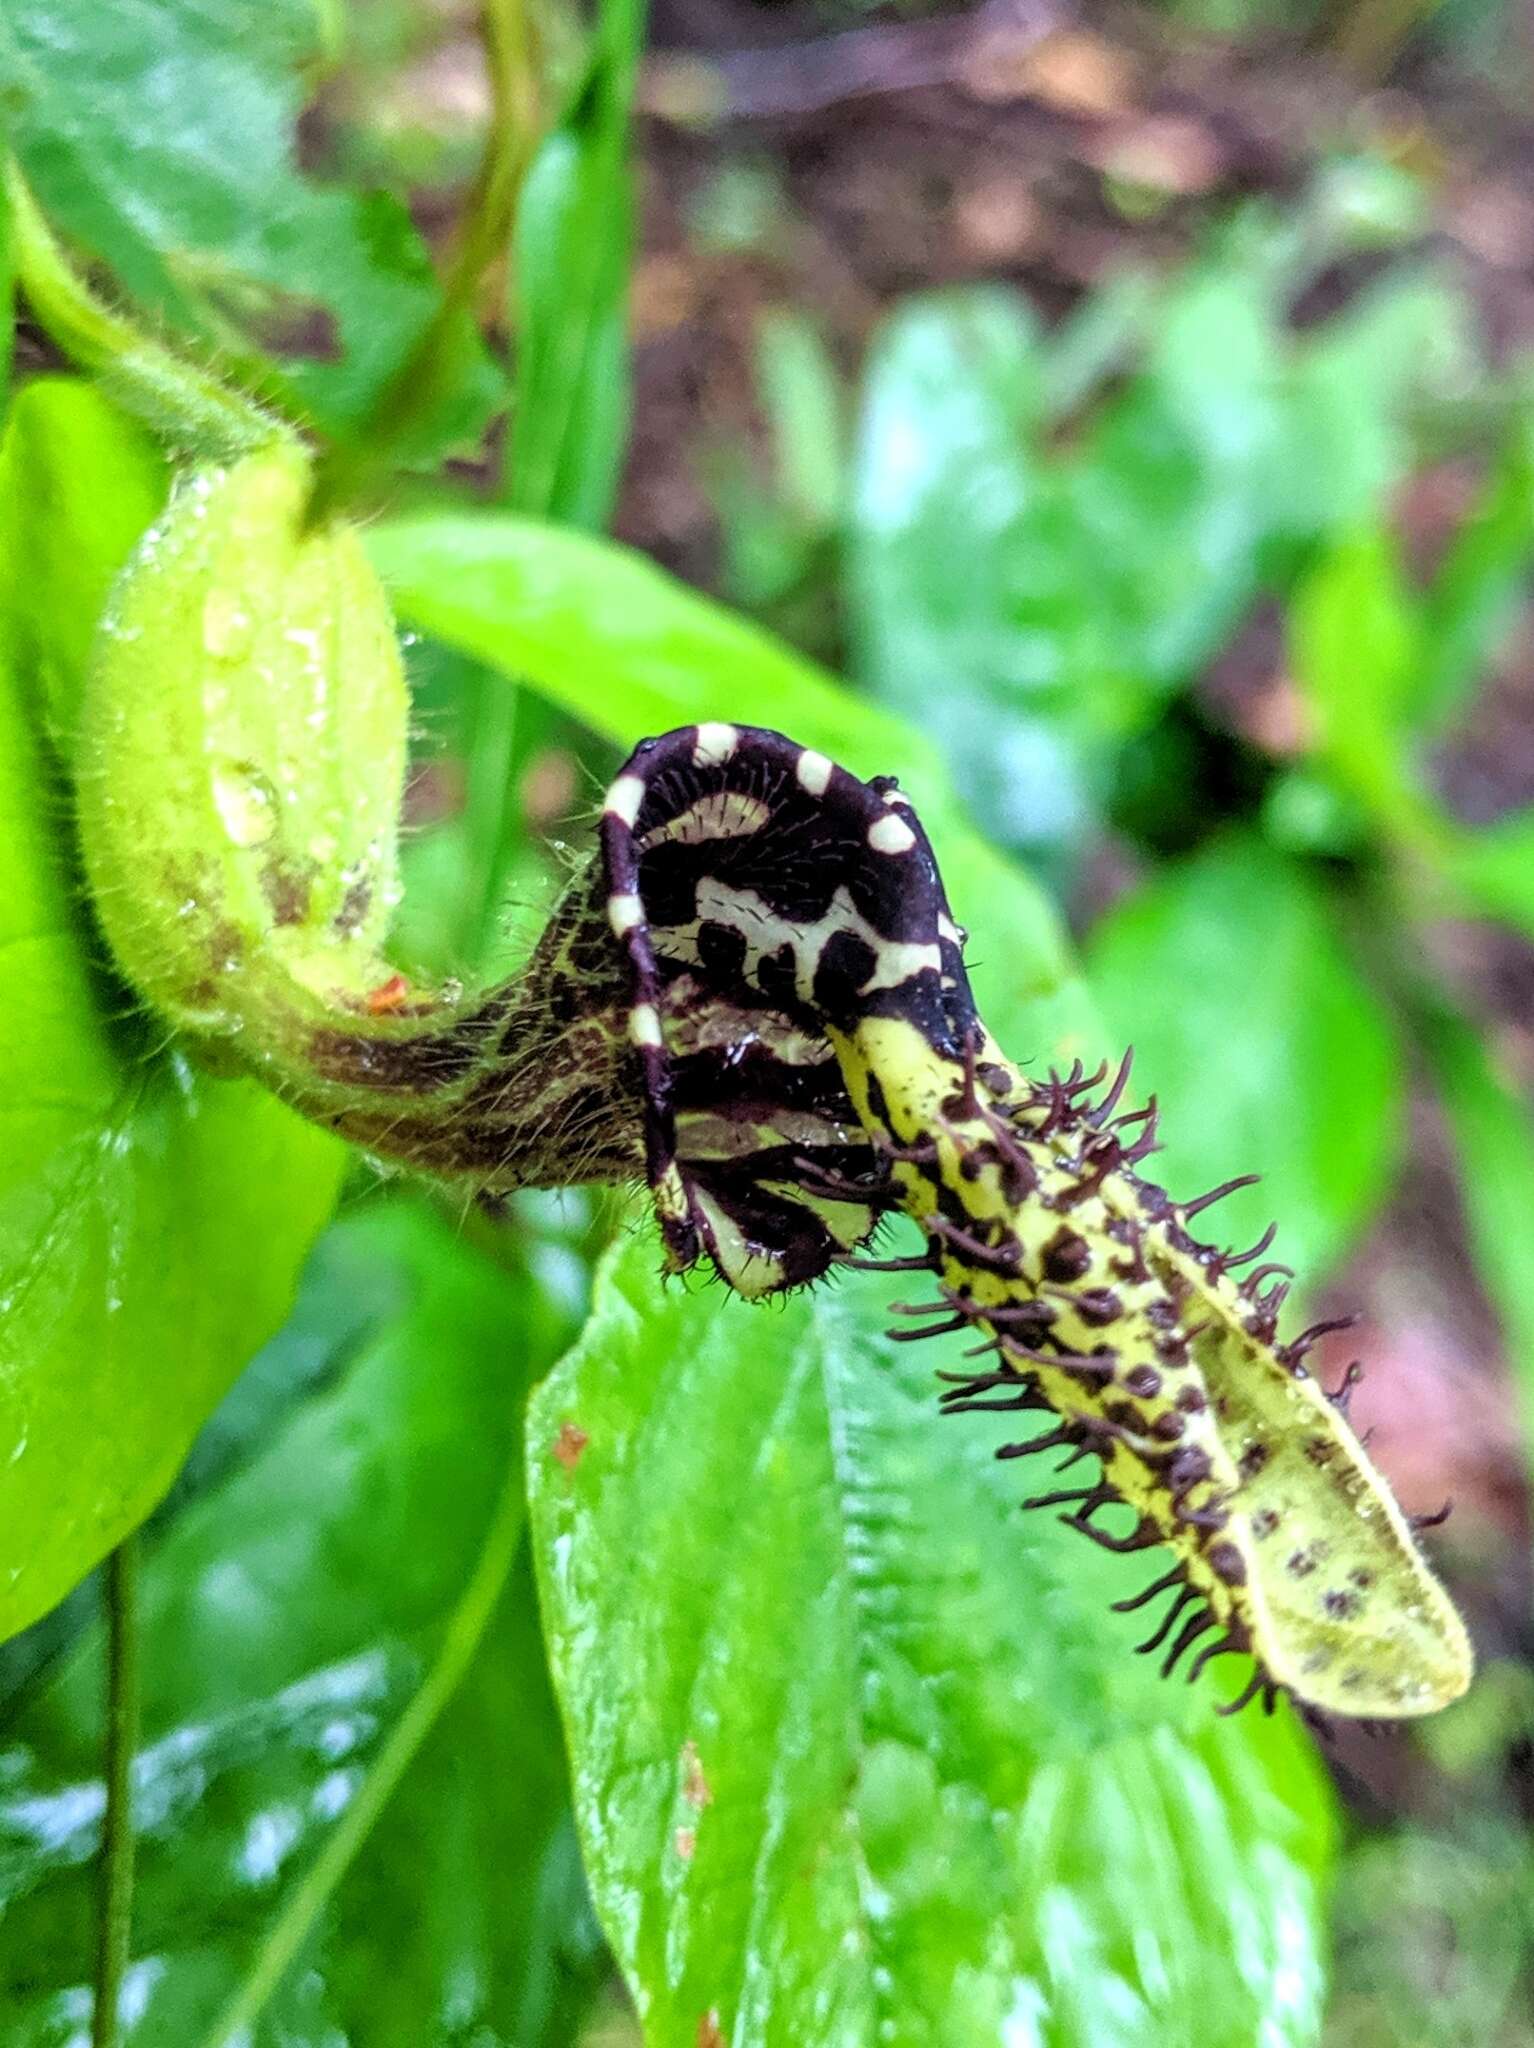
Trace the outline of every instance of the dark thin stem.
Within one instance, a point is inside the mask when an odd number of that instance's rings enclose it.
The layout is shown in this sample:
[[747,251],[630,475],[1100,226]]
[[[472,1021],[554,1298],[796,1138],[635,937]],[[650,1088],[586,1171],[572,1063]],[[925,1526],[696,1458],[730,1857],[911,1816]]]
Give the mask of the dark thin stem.
[[134,1855],[131,1772],[137,1747],[139,1719],[138,1538],[131,1534],[113,1551],[106,1562],[107,1658],[105,1762],[106,1798],[100,1859],[92,2034],[92,2048],[114,2048],[120,1991],[130,1953]]

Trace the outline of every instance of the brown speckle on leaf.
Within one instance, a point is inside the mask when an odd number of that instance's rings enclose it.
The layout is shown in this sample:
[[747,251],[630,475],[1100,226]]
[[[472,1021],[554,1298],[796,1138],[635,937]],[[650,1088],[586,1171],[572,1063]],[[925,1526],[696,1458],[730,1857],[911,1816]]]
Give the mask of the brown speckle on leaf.
[[697,2048],[726,2048],[726,2041],[721,2025],[717,2008],[711,2008],[699,2020],[697,2034]]
[[569,1419],[562,1423],[551,1447],[551,1455],[568,1473],[573,1473],[579,1464],[589,1441],[589,1435]]
[[362,929],[371,909],[374,886],[369,878],[361,877],[349,887],[333,920],[334,931],[343,938],[353,936]]
[[261,874],[261,887],[276,924],[285,927],[301,924],[309,912],[310,882],[308,876],[279,860],[268,861]]
[[687,1827],[679,1827],[674,1831],[673,1844],[676,1855],[683,1861],[690,1861],[695,1852],[697,1838],[695,1829]]
[[227,921],[219,921],[208,931],[207,948],[210,961],[221,970],[227,971],[240,961],[244,952],[244,939],[238,927]]
[[681,1754],[683,1774],[682,1796],[699,1812],[713,1803],[713,1792],[703,1768],[697,1746],[691,1739],[684,1743]]

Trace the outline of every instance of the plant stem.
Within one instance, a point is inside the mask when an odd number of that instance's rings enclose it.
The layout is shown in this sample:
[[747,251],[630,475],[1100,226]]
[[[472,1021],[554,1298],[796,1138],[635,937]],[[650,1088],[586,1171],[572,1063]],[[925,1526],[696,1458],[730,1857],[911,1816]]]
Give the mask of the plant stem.
[[482,28],[491,93],[490,131],[444,294],[445,306],[460,307],[468,305],[486,268],[507,245],[515,222],[518,193],[540,123],[536,52],[525,0],[484,0]]
[[429,415],[457,370],[455,336],[486,270],[510,240],[523,176],[533,151],[539,120],[536,62],[526,0],[483,0],[480,23],[492,98],[486,144],[436,310],[402,364],[383,389],[365,425],[352,440],[331,449],[319,465],[311,513],[316,523],[376,489],[389,467],[390,456],[415,425]]
[[460,952],[477,973],[483,969],[486,950],[504,906],[512,818],[520,818],[521,806],[513,775],[522,690],[501,677],[478,680],[472,738],[467,761],[468,776],[464,820],[470,858],[470,889],[460,937]]
[[134,1855],[132,1800],[132,1768],[137,1747],[139,1719],[138,1538],[131,1534],[110,1554],[105,1567],[108,1628],[105,1769],[106,1795],[100,1864],[91,2048],[112,2048],[116,2040],[119,1996],[130,1953]]
[[14,157],[5,158],[4,182],[15,277],[36,320],[57,346],[80,366],[100,376],[121,400],[165,438],[182,442],[190,452],[221,458],[271,443],[289,431],[277,419],[209,374],[184,361],[139,330],[128,317],[103,303],[78,273],[52,231]]
[[475,1567],[446,1626],[435,1660],[380,1750],[361,1787],[267,1935],[247,1973],[206,2036],[202,2048],[225,2048],[245,2037],[303,1948],[324,1908],[367,1839],[410,1764],[466,1674],[506,1584],[520,1546],[524,1522],[524,1484],[520,1456],[508,1472]]

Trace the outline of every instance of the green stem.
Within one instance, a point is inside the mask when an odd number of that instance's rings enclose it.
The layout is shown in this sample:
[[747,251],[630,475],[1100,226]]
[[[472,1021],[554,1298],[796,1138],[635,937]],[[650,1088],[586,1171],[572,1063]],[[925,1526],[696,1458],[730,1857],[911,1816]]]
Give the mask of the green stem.
[[525,0],[484,0],[482,29],[491,89],[490,133],[454,262],[445,289],[445,303],[455,308],[469,304],[487,267],[506,247],[514,224],[519,190],[541,119],[534,42]]
[[358,1792],[267,1935],[251,1967],[206,2036],[202,2048],[225,2048],[245,2037],[303,1949],[321,1913],[367,1839],[407,1769],[468,1671],[506,1584],[520,1546],[524,1520],[524,1485],[520,1457],[507,1475],[474,1570],[446,1626],[436,1659],[381,1749]]
[[257,405],[149,338],[125,315],[102,302],[76,270],[53,233],[14,157],[7,157],[3,170],[15,277],[36,320],[62,352],[84,368],[100,376],[117,396],[165,438],[183,443],[191,453],[223,458],[271,443],[289,430]]
[[522,693],[518,687],[495,676],[478,682],[472,743],[468,755],[468,783],[464,815],[470,862],[470,883],[459,947],[465,959],[478,972],[504,906],[512,819],[521,815],[520,797],[512,779]]
[[456,334],[477,293],[483,273],[510,241],[521,184],[539,127],[536,63],[526,0],[482,0],[481,29],[491,90],[491,111],[485,149],[436,311],[402,364],[383,389],[364,428],[352,440],[331,449],[317,471],[311,518],[317,523],[372,493],[387,472],[391,454],[417,423],[430,415],[457,373]]
[[131,1777],[139,1734],[138,1539],[131,1534],[110,1555],[105,1566],[108,1627],[105,1768],[106,1792],[101,1853],[91,2048],[114,2048],[120,1992],[130,1954],[134,1853]]

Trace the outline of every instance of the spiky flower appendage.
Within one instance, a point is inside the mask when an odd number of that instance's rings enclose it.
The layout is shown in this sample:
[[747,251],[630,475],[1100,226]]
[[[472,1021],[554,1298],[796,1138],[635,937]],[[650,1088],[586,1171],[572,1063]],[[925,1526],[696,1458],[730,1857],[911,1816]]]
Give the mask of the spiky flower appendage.
[[1129,1063],[1095,1102],[1104,1074],[1026,1082],[985,1041],[960,1071],[893,1040],[887,1028],[855,1040],[880,1083],[904,1206],[923,1228],[937,1291],[927,1332],[978,1328],[987,1365],[949,1384],[942,1401],[948,1413],[990,1408],[1047,1413],[1054,1426],[999,1452],[1004,1458],[1062,1450],[1062,1472],[1092,1460],[1090,1478],[1036,1495],[1025,1506],[1062,1509],[1065,1522],[1115,1552],[1167,1546],[1176,1563],[1122,1606],[1128,1611],[1163,1597],[1167,1606],[1142,1650],[1161,1651],[1167,1676],[1186,1655],[1190,1680],[1219,1655],[1249,1653],[1256,1668],[1226,1712],[1285,1691],[1318,1714],[1387,1718],[1430,1712],[1465,1690],[1471,1658],[1460,1620],[1419,1553],[1412,1530],[1345,1419],[1353,1372],[1329,1395],[1304,1361],[1329,1324],[1278,1340],[1285,1269],[1259,1262],[1272,1233],[1244,1252],[1221,1251],[1189,1230],[1190,1219],[1228,1188],[1180,1206],[1133,1169],[1153,1146],[1154,1111],[1116,1114]]

